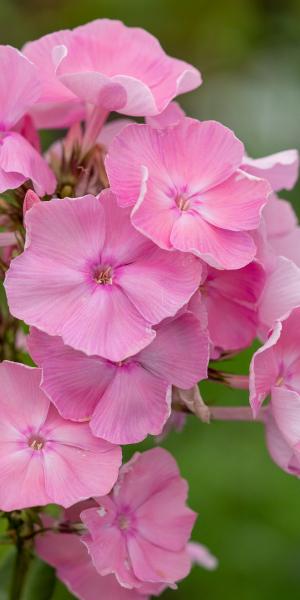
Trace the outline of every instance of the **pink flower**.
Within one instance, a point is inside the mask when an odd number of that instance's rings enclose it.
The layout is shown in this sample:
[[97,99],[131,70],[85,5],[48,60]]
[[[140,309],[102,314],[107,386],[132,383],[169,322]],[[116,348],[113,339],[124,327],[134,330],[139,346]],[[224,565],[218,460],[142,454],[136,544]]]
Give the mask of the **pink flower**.
[[198,290],[189,303],[189,307],[197,316],[203,309],[203,304],[207,311],[209,337],[215,347],[224,350],[234,350],[246,347],[251,344],[257,333],[258,321],[257,306],[265,281],[264,269],[257,263],[253,262],[241,269],[222,271],[208,267],[206,275]]
[[187,63],[167,56],[156,39],[150,34],[140,28],[129,28],[119,21],[99,19],[75,29],[70,37],[52,52],[57,69],[56,73],[60,82],[83,101],[100,106],[109,111],[115,110],[123,114],[140,116],[157,114],[163,111],[172,99],[179,94],[192,90],[201,84],[201,77],[199,71]]
[[264,400],[269,394],[273,395],[274,388],[285,389],[300,393],[300,308],[294,310],[286,320],[282,322],[277,322],[272,332],[266,342],[254,355],[251,362],[250,371],[250,401],[254,415],[257,415]]
[[0,133],[0,193],[7,190],[16,188],[23,184],[26,180],[31,179],[37,192],[41,195],[54,192],[56,182],[53,174],[42,157],[32,145],[19,133],[12,130],[37,100],[40,94],[40,90],[37,70],[31,62],[17,50],[9,46],[0,46],[0,78],[1,82]]
[[116,480],[121,460],[121,452],[119,448],[92,436],[88,424],[68,422],[61,418],[50,402],[40,389],[41,370],[5,361],[0,366],[0,377],[1,381],[0,398],[1,421],[0,426],[0,509],[7,511],[51,503],[56,503],[66,506],[95,494],[108,493]]
[[34,41],[26,43],[23,49],[23,53],[30,61],[36,65],[41,86],[41,92],[37,102],[31,108],[30,112],[37,127],[41,128],[62,127],[66,127],[79,120],[84,118],[86,112],[83,103],[69,90],[62,84],[56,76],[56,61],[60,56],[59,52],[62,47],[67,47],[72,37],[72,32],[69,30],[62,30],[44,36]]
[[130,588],[137,588],[146,583],[173,585],[188,574],[191,564],[187,544],[196,517],[195,513],[185,506],[187,491],[187,484],[180,476],[175,460],[168,452],[159,447],[140,454],[136,453],[129,463],[122,467],[118,481],[111,495],[97,499],[99,507],[86,509],[81,514],[81,518],[88,529],[89,534],[83,537],[97,571],[103,575],[114,573],[120,584]]
[[29,342],[29,348],[35,362],[43,368],[43,381],[42,388],[51,399],[63,417],[77,420],[91,419],[90,426],[94,434],[112,442],[124,444],[137,442],[145,438],[147,434],[159,435],[170,414],[171,385],[175,385],[188,389],[201,379],[206,378],[209,354],[208,337],[202,330],[199,322],[193,315],[186,313],[177,318],[163,323],[157,327],[155,340],[139,353],[123,361],[114,363],[99,357],[91,357],[65,346],[60,337],[48,336],[37,330],[32,330]]
[[104,190],[99,197],[89,196],[74,199],[54,200],[37,204],[26,214],[27,239],[25,252],[12,262],[6,277],[6,287],[11,313],[51,335],[60,335],[65,343],[90,355],[98,355],[113,361],[120,361],[138,352],[154,339],[155,333],[151,326],[176,313],[189,299],[199,284],[202,269],[200,261],[190,255],[162,251],[136,231],[131,225],[128,212],[117,207],[113,194],[108,190]]
[[[79,600],[99,600],[99,595],[105,600],[147,600],[154,595],[160,595],[164,588],[165,584],[141,584],[139,588],[129,589],[120,585],[114,575],[101,576],[94,566],[86,547],[81,543],[79,534],[61,533],[46,532],[48,533],[36,536],[35,548],[39,557],[56,569],[57,576]],[[191,541],[188,545],[188,552],[193,563],[209,570],[214,570],[217,566],[218,561],[204,545]],[[82,511],[87,503],[82,502],[64,512],[65,522],[72,525],[72,518],[79,520],[78,511]],[[44,525],[50,527],[57,524],[48,517],[43,519]],[[88,505],[98,507],[95,502],[90,501]]]
[[286,150],[275,154],[257,159],[253,159],[245,156],[243,160],[242,169],[247,172],[255,176],[267,179],[270,183],[273,191],[279,191],[283,189],[289,190],[293,188],[298,178],[299,162],[299,155],[297,150]]
[[300,477],[300,397],[299,393],[283,387],[272,387],[272,399],[264,418],[266,429],[267,444],[270,454],[274,461],[281,468],[288,473]]
[[133,225],[162,248],[170,250],[174,248],[186,252],[191,252],[200,257],[212,266],[218,268],[237,269],[252,261],[256,251],[254,242],[248,231],[258,228],[262,208],[266,202],[270,189],[268,183],[246,174],[239,169],[243,159],[244,149],[242,144],[229,129],[214,121],[200,122],[186,117],[173,126],[162,130],[146,125],[128,125],[112,142],[106,162],[106,166],[111,187],[115,193],[120,206],[134,206],[131,217]]

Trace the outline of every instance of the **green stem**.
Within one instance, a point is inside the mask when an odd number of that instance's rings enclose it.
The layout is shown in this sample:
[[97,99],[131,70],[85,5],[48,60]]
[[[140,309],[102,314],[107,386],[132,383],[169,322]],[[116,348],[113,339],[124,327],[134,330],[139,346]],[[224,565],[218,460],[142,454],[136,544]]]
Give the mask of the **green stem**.
[[17,552],[13,572],[9,600],[21,600],[22,594],[26,580],[29,568],[32,558],[32,544],[27,542],[27,543],[22,540],[19,540],[17,546]]

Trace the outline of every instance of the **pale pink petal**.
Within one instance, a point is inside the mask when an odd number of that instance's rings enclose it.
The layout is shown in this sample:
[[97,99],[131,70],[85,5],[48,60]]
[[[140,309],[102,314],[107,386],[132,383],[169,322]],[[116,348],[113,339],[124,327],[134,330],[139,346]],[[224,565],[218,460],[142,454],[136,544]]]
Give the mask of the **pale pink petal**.
[[160,433],[170,413],[170,407],[171,397],[167,382],[148,372],[142,366],[130,361],[119,367],[114,379],[104,393],[93,414],[90,425],[94,434],[112,442],[121,444],[134,443],[142,440],[149,434],[156,435]]
[[9,511],[35,506],[48,504],[51,500],[46,491],[45,486],[43,463],[43,459],[41,455],[30,448],[25,446],[21,447],[18,443],[13,444],[4,442],[1,446],[0,455],[1,484],[0,489],[0,510]]
[[255,304],[259,298],[265,282],[265,272],[262,266],[255,262],[253,262],[241,269],[231,271],[229,270],[222,270],[208,269],[207,279],[202,284],[208,295],[212,289],[220,295],[239,303],[248,306]]
[[212,289],[208,296],[204,298],[208,314],[208,329],[210,338],[213,344],[218,347],[227,350],[239,349],[244,348],[251,344],[256,336],[258,321],[257,315],[254,307],[248,307],[236,302],[234,296],[230,299],[217,293]]
[[0,119],[1,129],[8,129],[15,125],[19,120],[28,110],[35,101],[39,98],[40,92],[39,75],[37,70],[33,64],[18,50],[10,46],[1,45],[0,48],[0,60],[1,64],[0,81],[1,96],[0,109]]
[[173,101],[166,107],[164,111],[159,114],[155,116],[150,116],[146,117],[146,123],[150,125],[154,128],[163,129],[168,126],[177,124],[179,121],[185,117],[185,113],[181,107],[177,102]]
[[126,265],[135,261],[141,256],[150,254],[153,249],[153,244],[132,227],[130,220],[130,210],[120,210],[116,202],[116,198],[109,188],[103,191],[99,197],[104,214],[105,224],[105,242],[101,258],[102,261],[117,267],[124,264]]
[[286,150],[275,154],[257,159],[253,159],[246,156],[244,157],[243,162],[242,169],[258,177],[263,177],[269,181],[274,191],[279,191],[283,189],[292,189],[297,181],[298,176],[299,158],[297,150]]
[[259,316],[262,323],[269,327],[273,327],[276,320],[285,318],[292,310],[300,305],[300,269],[291,261],[281,256],[278,258],[276,266],[267,278],[265,287],[262,294],[259,305]]
[[174,224],[180,218],[180,214],[172,196],[168,196],[161,191],[160,187],[154,185],[152,180],[148,180],[149,174],[147,168],[142,167],[143,171],[143,179],[141,185],[141,193],[131,213],[131,222],[138,231],[151,240],[162,249],[168,250],[172,250],[171,235]]
[[[85,305],[82,301],[84,296],[76,295],[77,309],[63,326],[61,334],[65,343],[90,355],[97,354],[113,361],[120,361],[138,352],[155,338],[155,333],[151,328],[150,323],[146,321],[131,301],[128,291],[116,286],[98,286],[94,294],[87,297]],[[169,311],[172,304],[170,298]],[[78,327],[80,322],[83,327]]]
[[117,201],[120,206],[131,206],[135,204],[139,197],[144,175],[142,167],[146,167],[148,172],[159,182],[159,187],[162,192],[167,192],[169,187],[173,184],[163,161],[163,153],[161,147],[163,140],[164,133],[156,130],[147,125],[132,124],[121,131],[114,139],[109,149],[105,164],[110,184],[112,191],[116,193]]
[[190,571],[191,565],[190,557],[185,549],[178,552],[173,552],[169,550],[163,549],[156,545],[149,542],[141,536],[137,536],[128,538],[128,550],[134,573],[141,581],[155,582],[159,582],[163,581],[170,584],[187,576]]
[[183,213],[173,226],[171,237],[171,242],[175,248],[184,252],[190,252],[201,258],[213,267],[229,269],[237,269],[244,266],[253,260],[256,250],[254,242],[247,232],[233,232],[218,228],[205,222],[199,215]]
[[270,408],[265,416],[266,434],[266,440],[268,449],[271,456],[274,461],[280,468],[289,473],[289,464],[292,458],[293,454],[293,450],[286,440],[281,432],[278,427],[272,415]]
[[290,202],[279,198],[278,199],[274,193],[270,198],[263,210],[263,214],[266,231],[268,238],[274,238],[290,232],[295,228],[298,222],[297,216]]
[[105,124],[102,129],[98,137],[97,142],[103,145],[107,151],[109,149],[111,144],[116,135],[118,135],[127,125],[132,124],[132,120],[123,118],[125,119],[116,119],[112,121]]
[[96,406],[114,375],[117,367],[98,357],[90,357],[65,345],[59,336],[50,336],[36,329],[32,329],[28,341],[29,352],[36,363],[43,368],[42,388],[51,399],[62,416],[67,419],[78,420],[90,419]]
[[[52,194],[56,186],[56,180],[53,173],[43,158],[32,146],[27,140],[17,133],[12,132],[2,137],[0,141],[0,192],[6,191],[8,182],[6,176],[13,178],[10,184],[13,188],[19,186],[21,181],[31,180],[37,193],[42,196],[45,194]],[[3,178],[1,172],[5,172]]]
[[209,346],[207,334],[202,329],[201,323],[191,313],[186,313],[179,317],[161,324],[157,329],[156,338],[152,343],[139,353],[139,362],[156,375],[177,386],[186,389],[190,388],[199,381],[207,377],[207,368],[209,356]]
[[62,30],[45,35],[37,40],[27,43],[23,49],[24,54],[36,65],[38,69],[41,88],[41,94],[39,100],[31,109],[31,114],[37,127],[41,128],[66,127],[83,118],[85,114],[84,106],[73,93],[64,86],[55,75],[55,62],[53,58],[56,46],[68,45],[72,36],[72,32],[68,30]]
[[48,494],[52,501],[65,507],[70,506],[79,500],[99,494],[108,493],[116,480],[121,460],[121,453],[119,448],[106,445],[102,441],[94,440],[87,424],[73,424],[61,426],[57,434],[50,432],[44,452],[45,485]]
[[130,506],[134,510],[136,509],[157,493],[168,487],[171,481],[180,477],[179,469],[174,458],[165,449],[159,448],[154,448],[141,454],[136,452],[130,461],[121,468],[119,480],[116,485],[113,492],[115,502]]
[[296,227],[294,230],[284,235],[272,238],[270,241],[270,243],[277,255],[282,256],[292,261],[300,268],[300,227]]
[[178,477],[170,481],[168,486],[154,494],[136,510],[136,526],[138,530],[138,534],[154,545],[167,550],[171,549],[175,552],[179,552],[185,548],[186,544],[190,537],[192,529],[196,519],[196,513],[184,505],[187,497],[187,485],[185,481]]
[[[1,426],[7,427],[12,426],[15,430],[24,434],[29,433],[33,430],[39,430],[44,423],[48,413],[50,402],[40,390],[40,385],[42,372],[41,369],[34,369],[18,363],[5,361],[0,364],[0,382],[1,380],[0,393]],[[4,431],[1,436],[3,440]]]
[[271,190],[268,183],[264,180],[249,176],[244,175],[241,170],[237,170],[234,174],[219,185],[199,194],[199,200],[195,200],[195,210],[208,222],[215,226],[232,231],[246,231],[258,228],[262,209],[266,203],[268,195]]
[[23,207],[23,217],[25,217],[26,212],[32,208],[35,204],[40,204],[38,203],[42,201],[39,197],[33,190],[29,189],[26,193],[24,198]]
[[271,388],[275,385],[279,375],[279,366],[274,353],[274,347],[279,340],[282,327],[281,323],[279,321],[264,345],[255,352],[252,358],[250,366],[249,388],[250,394],[250,402],[254,416],[256,417],[262,404],[267,395],[271,392]]
[[271,403],[273,416],[277,426],[287,442],[291,447],[296,446],[300,439],[300,397],[296,392],[280,387],[273,387],[272,392],[272,399]]
[[122,271],[118,272],[118,281],[131,301],[145,318],[152,323],[157,323],[166,317],[174,315],[190,298],[200,283],[202,268],[201,262],[191,255],[186,255],[176,252],[162,252],[159,248],[155,248],[146,255],[141,256],[137,261],[128,265]]
[[193,564],[203,567],[208,570],[215,570],[218,565],[218,561],[216,557],[212,555],[208,548],[202,544],[195,542],[188,542],[188,551]]
[[[99,529],[99,533],[96,539],[88,535],[83,536],[82,540],[88,549],[97,572],[101,575],[115,574],[118,581],[124,587],[130,588],[139,586],[140,582],[135,576],[130,567],[125,539],[120,530],[116,527],[110,527]],[[86,525],[87,522],[85,515],[88,511],[84,511],[82,517]]]

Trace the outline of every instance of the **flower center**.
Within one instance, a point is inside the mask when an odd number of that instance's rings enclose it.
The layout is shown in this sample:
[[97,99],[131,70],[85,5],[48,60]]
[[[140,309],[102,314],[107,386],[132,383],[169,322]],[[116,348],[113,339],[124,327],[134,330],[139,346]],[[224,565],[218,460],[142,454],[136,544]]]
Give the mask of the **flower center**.
[[118,518],[118,525],[121,530],[125,530],[129,529],[130,525],[130,519],[128,516],[121,514]]
[[28,446],[34,450],[36,451],[40,451],[44,447],[45,441],[42,437],[37,435],[34,435],[30,437],[28,441]]
[[189,208],[189,199],[185,197],[186,196],[180,194],[176,197],[175,201],[179,209],[179,210],[183,211],[183,212],[188,210]]
[[95,282],[99,285],[112,285],[112,268],[109,266],[98,266],[94,271],[94,276],[93,278]]

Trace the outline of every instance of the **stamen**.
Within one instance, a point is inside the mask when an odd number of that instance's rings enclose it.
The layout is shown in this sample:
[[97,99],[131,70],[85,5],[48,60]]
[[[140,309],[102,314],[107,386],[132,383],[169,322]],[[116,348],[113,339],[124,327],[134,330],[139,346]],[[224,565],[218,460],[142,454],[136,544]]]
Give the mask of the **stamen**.
[[118,518],[118,523],[119,527],[121,530],[125,530],[129,528],[130,522],[129,518],[128,517],[124,515],[120,515]]
[[189,199],[184,197],[183,195],[180,195],[176,197],[176,200],[175,200],[178,207],[181,211],[187,211],[189,208]]
[[279,376],[276,382],[276,386],[281,386],[284,382],[284,378],[283,376]]
[[28,441],[28,446],[34,450],[36,451],[40,451],[44,446],[45,441],[42,437],[38,436],[32,436]]
[[103,266],[96,268],[94,272],[94,280],[97,284],[102,285],[112,285],[112,268],[109,266]]

